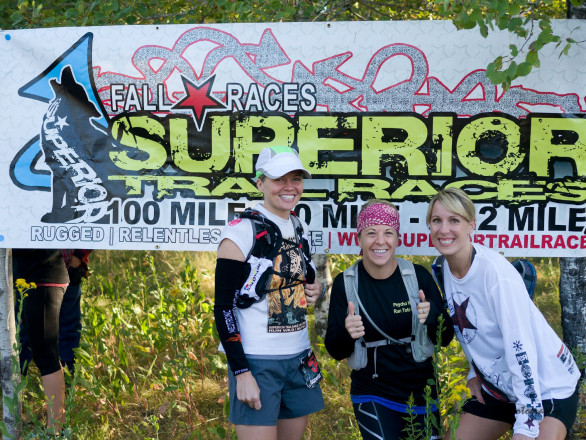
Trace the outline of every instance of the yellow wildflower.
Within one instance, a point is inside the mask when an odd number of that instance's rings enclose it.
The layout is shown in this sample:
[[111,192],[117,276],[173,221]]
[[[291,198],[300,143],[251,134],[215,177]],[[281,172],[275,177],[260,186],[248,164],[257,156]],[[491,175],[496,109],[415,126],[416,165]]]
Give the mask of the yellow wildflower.
[[28,283],[24,280],[25,279],[20,278],[16,280],[15,285],[20,294],[27,291],[30,289],[36,289],[37,287],[35,283],[34,282]]
[[24,279],[20,278],[16,280],[15,284],[17,289],[21,292],[26,289],[29,288],[29,285]]
[[21,278],[17,279],[15,283],[16,287],[20,293],[29,289],[36,289],[36,287],[37,287],[35,283],[27,283],[25,279]]

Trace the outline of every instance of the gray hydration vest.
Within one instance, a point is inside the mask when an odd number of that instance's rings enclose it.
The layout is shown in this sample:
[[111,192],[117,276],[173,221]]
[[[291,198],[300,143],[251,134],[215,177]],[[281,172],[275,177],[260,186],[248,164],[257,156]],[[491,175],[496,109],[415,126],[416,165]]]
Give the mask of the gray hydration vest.
[[[420,302],[419,295],[419,289],[414,266],[412,262],[401,258],[397,258],[399,269],[408,294],[412,312],[412,333],[411,337],[404,338],[397,340],[389,336],[380,329],[373,321],[368,314],[362,303],[358,294],[358,262],[354,263],[351,267],[345,270],[343,274],[347,300],[353,302],[355,306],[355,313],[365,317],[378,332],[385,338],[377,341],[367,342],[361,337],[356,342],[367,348],[375,348],[374,358],[375,366],[375,373],[372,378],[377,378],[376,369],[376,348],[383,345],[410,345],[407,349],[411,351],[413,358],[416,362],[422,362],[429,358],[434,352],[434,345],[427,336],[427,327],[420,323],[416,311],[416,306]],[[349,359],[349,365],[355,369],[359,369],[365,366],[365,361],[353,362]]]

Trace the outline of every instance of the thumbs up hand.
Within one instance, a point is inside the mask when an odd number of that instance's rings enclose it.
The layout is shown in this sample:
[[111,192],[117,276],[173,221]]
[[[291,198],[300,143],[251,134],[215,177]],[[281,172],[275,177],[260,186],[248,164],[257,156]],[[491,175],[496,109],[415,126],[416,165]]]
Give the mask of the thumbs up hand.
[[365,335],[362,319],[360,315],[354,315],[355,307],[351,300],[348,304],[348,314],[345,320],[345,326],[349,334],[353,339],[357,339]]
[[422,290],[419,290],[419,294],[420,302],[417,306],[417,311],[419,320],[421,324],[424,324],[429,314],[430,310],[430,304],[427,300]]

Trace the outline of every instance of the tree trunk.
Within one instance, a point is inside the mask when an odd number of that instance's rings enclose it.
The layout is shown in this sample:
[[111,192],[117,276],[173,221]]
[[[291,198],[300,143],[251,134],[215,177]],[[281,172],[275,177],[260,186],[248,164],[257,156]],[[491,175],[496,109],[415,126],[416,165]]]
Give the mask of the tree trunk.
[[[579,352],[586,355],[586,257],[576,257],[574,258],[560,258],[560,283],[559,287],[563,336],[564,341],[569,348],[579,350]],[[586,19],[586,2],[579,6],[572,5],[571,1],[567,0],[568,19]],[[568,436],[568,438],[574,438],[579,422],[577,422]],[[585,401],[583,395],[580,404],[579,413],[584,411]],[[580,367],[584,369],[584,358],[582,358]]]
[[579,349],[582,353],[586,353],[586,257],[578,258],[560,258],[560,302],[562,310],[562,321],[563,337],[566,344],[573,349]]
[[[586,354],[586,257],[577,258],[560,258],[560,283],[559,287],[563,336],[564,341],[568,347],[581,353]],[[580,422],[577,421],[568,435],[568,439],[579,438],[576,437]],[[579,414],[586,410],[584,396],[579,401]],[[580,369],[584,367],[584,357],[577,358]]]
[[20,423],[21,407],[20,396],[15,396],[15,387],[21,379],[18,369],[13,369],[13,359],[16,359],[15,344],[16,344],[15,333],[16,328],[14,312],[14,304],[11,250],[7,249],[0,249],[0,376],[3,399],[3,419],[10,439],[19,439],[21,427]]
[[314,307],[315,323],[315,330],[317,335],[325,339],[325,337],[327,326],[327,317],[330,299],[330,292],[332,284],[332,280],[331,273],[329,269],[328,258],[328,254],[318,254],[311,256],[316,266],[317,272],[316,277],[326,288],[326,295],[318,300]]
[[576,6],[572,5],[571,1],[567,0],[566,5],[567,3],[567,17],[571,19],[586,19],[586,2],[579,6]]
[[[573,349],[580,349],[582,354],[586,354],[586,257],[578,257],[574,258],[560,258],[560,301],[562,308],[562,327],[564,340],[569,347]],[[568,18],[575,19],[586,19],[586,2],[579,6],[575,6],[568,0],[567,1]]]

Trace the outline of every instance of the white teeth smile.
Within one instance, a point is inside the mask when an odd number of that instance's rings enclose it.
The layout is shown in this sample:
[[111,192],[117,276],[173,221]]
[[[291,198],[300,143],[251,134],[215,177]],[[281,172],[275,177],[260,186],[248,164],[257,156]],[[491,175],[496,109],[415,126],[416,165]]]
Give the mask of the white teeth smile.
[[291,201],[293,200],[295,196],[293,195],[281,195],[280,197],[283,199],[287,201]]
[[376,254],[381,254],[381,255],[386,253],[389,251],[387,250],[377,250],[379,249],[371,251]]
[[455,240],[451,239],[441,239],[439,240],[440,244],[444,245],[448,245],[452,243]]

